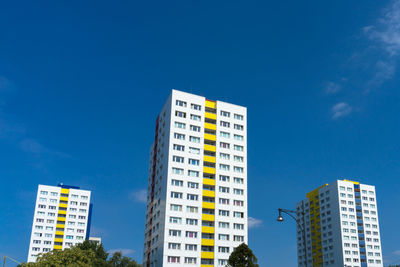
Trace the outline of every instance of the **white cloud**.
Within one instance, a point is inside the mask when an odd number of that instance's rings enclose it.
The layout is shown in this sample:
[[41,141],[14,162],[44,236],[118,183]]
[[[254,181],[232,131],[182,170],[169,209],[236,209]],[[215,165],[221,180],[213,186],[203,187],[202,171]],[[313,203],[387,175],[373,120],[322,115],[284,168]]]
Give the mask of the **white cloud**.
[[400,250],[397,250],[393,252],[393,254],[398,255],[400,255]]
[[251,229],[249,228],[254,228],[258,227],[262,225],[262,220],[257,219],[252,217],[248,217],[248,228]]
[[341,85],[337,83],[333,82],[327,82],[325,86],[325,92],[328,94],[335,94],[341,90]]
[[144,203],[146,203],[147,199],[147,193],[146,189],[140,189],[142,190],[135,191],[130,193],[129,198],[137,202]]
[[332,118],[335,119],[349,115],[352,111],[352,107],[348,104],[344,102],[342,102],[335,104],[332,108]]
[[111,254],[115,253],[116,252],[121,252],[123,256],[124,255],[129,255],[135,253],[136,251],[132,249],[122,248],[120,249],[112,249],[108,251],[107,252]]
[[400,55],[400,0],[393,0],[388,8],[385,9],[384,14],[378,21],[377,25],[369,26],[363,28],[364,33],[371,39],[377,41],[381,44],[383,49],[388,52],[391,56]]

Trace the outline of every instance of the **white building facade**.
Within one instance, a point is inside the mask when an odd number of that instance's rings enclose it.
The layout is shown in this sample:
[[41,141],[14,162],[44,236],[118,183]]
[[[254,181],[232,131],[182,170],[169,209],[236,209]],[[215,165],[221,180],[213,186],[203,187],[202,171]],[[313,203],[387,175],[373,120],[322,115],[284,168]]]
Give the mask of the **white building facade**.
[[298,253],[298,267],[318,267],[322,266],[333,267],[383,267],[382,251],[381,243],[375,187],[370,185],[366,185],[347,180],[338,180],[331,184],[327,184],[310,192],[306,195],[306,199],[298,203],[296,207],[298,222],[297,231]]
[[247,243],[247,122],[247,108],[219,101],[212,101],[200,96],[173,90],[157,119],[155,139],[150,152],[149,174],[144,245],[144,262],[146,267],[177,266],[225,266],[232,250],[242,243]]
[[54,250],[62,250],[78,243],[82,243],[89,235],[90,229],[91,203],[90,205],[91,192],[87,190],[82,190],[77,187],[61,185],[55,186],[39,185],[37,195],[28,256],[28,262],[35,262],[39,253],[45,253]]

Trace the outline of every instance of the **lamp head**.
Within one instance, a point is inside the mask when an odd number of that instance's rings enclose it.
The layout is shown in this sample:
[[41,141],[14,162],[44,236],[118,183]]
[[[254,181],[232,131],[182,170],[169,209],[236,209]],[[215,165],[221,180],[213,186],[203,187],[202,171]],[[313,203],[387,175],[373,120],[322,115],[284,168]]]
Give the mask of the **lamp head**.
[[279,213],[278,217],[277,218],[278,223],[279,222],[283,222],[284,220],[283,216],[281,214],[281,209],[278,209]]

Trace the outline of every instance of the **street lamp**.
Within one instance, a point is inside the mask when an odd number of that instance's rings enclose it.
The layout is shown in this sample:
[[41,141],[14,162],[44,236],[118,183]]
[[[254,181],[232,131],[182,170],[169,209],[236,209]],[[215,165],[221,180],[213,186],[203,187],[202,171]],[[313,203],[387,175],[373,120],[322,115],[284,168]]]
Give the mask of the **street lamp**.
[[[282,213],[289,215],[292,219],[294,219],[297,225],[302,231],[303,238],[304,254],[304,258],[305,266],[307,267],[307,251],[305,237],[305,230],[302,224],[297,220],[296,215],[297,217],[297,212],[294,210],[283,209],[279,208],[278,210],[278,214],[277,221],[279,222],[283,222],[284,220],[284,216],[283,218]],[[301,213],[304,221],[304,214],[305,216],[304,210]]]

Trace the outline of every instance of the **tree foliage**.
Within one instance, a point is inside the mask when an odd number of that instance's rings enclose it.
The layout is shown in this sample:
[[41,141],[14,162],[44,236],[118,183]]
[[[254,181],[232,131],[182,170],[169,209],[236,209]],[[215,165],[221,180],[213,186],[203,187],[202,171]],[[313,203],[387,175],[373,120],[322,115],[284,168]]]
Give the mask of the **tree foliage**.
[[236,248],[234,250],[231,254],[228,260],[228,266],[233,267],[260,267],[257,263],[257,259],[250,248],[244,243],[243,243]]
[[123,256],[121,252],[115,252],[111,257],[105,250],[102,245],[89,241],[84,241],[84,242],[75,246],[62,251],[56,250],[39,255],[35,263],[24,263],[18,266],[21,267],[79,267],[139,267],[142,266],[138,264],[133,259]]

